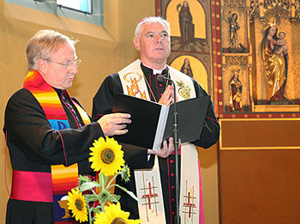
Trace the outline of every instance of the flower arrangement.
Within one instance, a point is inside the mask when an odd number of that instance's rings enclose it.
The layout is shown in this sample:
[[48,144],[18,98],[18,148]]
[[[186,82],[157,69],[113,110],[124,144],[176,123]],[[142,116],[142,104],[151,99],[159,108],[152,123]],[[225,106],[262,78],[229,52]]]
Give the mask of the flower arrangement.
[[[113,224],[119,223],[126,224],[137,224],[142,222],[142,220],[132,220],[128,219],[130,213],[128,212],[122,211],[119,202],[120,196],[112,194],[112,188],[117,187],[128,193],[132,197],[137,200],[136,196],[125,188],[119,185],[114,183],[118,175],[121,175],[121,179],[126,182],[129,181],[130,175],[130,171],[123,158],[124,152],[121,150],[122,146],[112,138],[106,137],[106,139],[100,137],[99,139],[94,141],[93,145],[90,149],[91,151],[89,160],[92,164],[91,167],[98,175],[97,181],[93,181],[90,177],[80,175],[78,179],[79,180],[78,187],[72,189],[68,194],[68,206],[76,220],[76,221],[83,222],[89,221],[90,224],[98,224],[102,223]],[[108,179],[110,175],[112,178]]]

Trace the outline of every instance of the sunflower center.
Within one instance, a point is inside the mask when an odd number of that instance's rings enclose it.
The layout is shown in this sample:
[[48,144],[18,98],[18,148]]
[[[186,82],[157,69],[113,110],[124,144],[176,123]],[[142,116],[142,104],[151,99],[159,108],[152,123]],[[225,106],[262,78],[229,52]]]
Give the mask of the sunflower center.
[[106,164],[110,164],[114,161],[115,157],[115,154],[113,150],[109,148],[105,148],[101,153],[101,157],[102,161]]
[[109,194],[105,192],[101,193],[100,192],[100,197],[104,200],[108,198]]
[[76,199],[75,201],[75,205],[78,210],[81,211],[83,210],[84,204],[82,200],[80,199]]
[[111,223],[112,224],[127,224],[127,222],[123,219],[119,217],[115,218]]

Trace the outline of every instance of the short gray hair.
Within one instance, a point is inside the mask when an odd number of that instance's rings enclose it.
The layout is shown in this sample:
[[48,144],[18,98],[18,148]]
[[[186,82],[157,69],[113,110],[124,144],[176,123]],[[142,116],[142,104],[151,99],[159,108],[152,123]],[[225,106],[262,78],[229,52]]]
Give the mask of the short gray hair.
[[38,59],[49,59],[51,53],[54,52],[58,51],[64,44],[68,43],[75,48],[75,45],[78,41],[71,40],[70,38],[58,32],[51,30],[40,30],[28,41],[26,50],[26,54],[28,66],[28,70],[37,70],[38,68],[37,63]]
[[161,17],[147,17],[145,18],[141,21],[140,21],[136,27],[135,32],[135,37],[138,38],[139,38],[142,31],[142,29],[145,24],[160,23],[165,26],[169,35],[170,35],[170,26],[169,22],[164,19]]

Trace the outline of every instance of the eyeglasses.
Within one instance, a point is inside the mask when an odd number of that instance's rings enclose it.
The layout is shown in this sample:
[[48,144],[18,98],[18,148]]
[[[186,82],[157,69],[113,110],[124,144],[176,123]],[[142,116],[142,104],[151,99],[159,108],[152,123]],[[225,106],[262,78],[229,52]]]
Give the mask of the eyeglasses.
[[72,61],[62,62],[64,63],[60,62],[53,61],[49,59],[42,59],[47,61],[50,62],[55,63],[61,65],[65,67],[65,69],[69,69],[72,65],[75,65],[78,69],[79,64],[80,66],[81,61],[80,59],[74,60],[76,61]]

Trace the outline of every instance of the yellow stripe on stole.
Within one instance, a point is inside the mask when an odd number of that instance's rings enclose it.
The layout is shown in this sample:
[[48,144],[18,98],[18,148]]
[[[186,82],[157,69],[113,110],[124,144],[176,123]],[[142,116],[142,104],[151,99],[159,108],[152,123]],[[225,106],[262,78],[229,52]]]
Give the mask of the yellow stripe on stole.
[[74,102],[75,105],[83,121],[85,125],[91,123],[90,119],[86,112],[87,111],[85,111],[78,105]]
[[66,167],[63,165],[52,165],[51,168],[52,178],[52,182],[55,184],[62,182],[66,182],[62,180],[69,179],[73,179],[74,177],[77,181],[78,177],[78,164],[76,163],[70,166]]
[[56,92],[55,91],[51,92],[44,92],[36,91],[32,91],[33,95],[37,97],[39,102],[46,102],[50,103],[50,102],[55,104],[59,103],[60,105],[60,102]]

